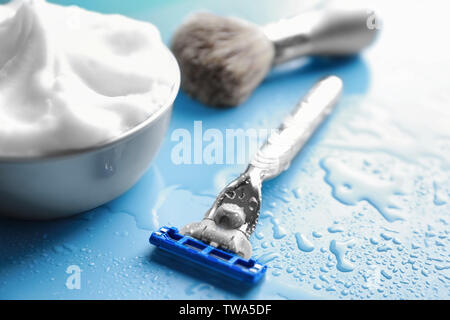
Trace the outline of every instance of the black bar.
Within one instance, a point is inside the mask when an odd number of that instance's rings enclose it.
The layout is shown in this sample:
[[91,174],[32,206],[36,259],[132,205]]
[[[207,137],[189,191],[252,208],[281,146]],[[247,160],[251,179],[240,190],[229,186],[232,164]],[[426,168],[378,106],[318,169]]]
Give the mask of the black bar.
[[78,314],[84,318],[88,314],[92,316],[92,311],[98,311],[104,316],[113,312],[117,316],[122,312],[127,315],[126,319],[135,318],[139,314],[139,319],[165,319],[169,320],[198,319],[271,319],[289,320],[322,318],[326,316],[337,318],[355,317],[361,319],[380,317],[384,318],[392,311],[388,310],[393,307],[400,307],[404,319],[408,312],[417,314],[426,310],[432,310],[435,315],[439,314],[439,307],[443,307],[443,315],[448,312],[449,302],[444,300],[436,301],[392,301],[388,300],[378,301],[371,300],[367,301],[306,300],[176,300],[116,301],[97,300],[92,301],[0,301],[0,309],[5,310],[9,307],[14,312],[15,318],[23,311],[32,310],[32,314],[47,314],[52,313],[59,314],[55,311],[61,306],[64,311],[64,316],[74,317]]

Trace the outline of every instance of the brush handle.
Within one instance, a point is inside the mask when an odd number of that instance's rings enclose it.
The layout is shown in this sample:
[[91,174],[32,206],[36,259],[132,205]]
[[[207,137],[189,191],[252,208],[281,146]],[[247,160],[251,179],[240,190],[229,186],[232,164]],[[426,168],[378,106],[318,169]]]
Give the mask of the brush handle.
[[315,11],[306,13],[265,26],[263,30],[266,35],[274,44],[276,53],[273,64],[276,65],[302,56],[311,55],[339,56],[356,54],[371,43],[374,39],[377,33],[377,19],[372,11],[368,10],[357,10],[353,11]]
[[273,133],[269,137],[265,144],[252,159],[246,173],[252,176],[258,176],[262,181],[276,177],[282,172],[288,168],[292,160],[307,142],[319,126],[331,112],[338,100],[341,94],[343,86],[342,80],[335,76],[330,76],[317,83],[299,103],[291,115],[287,117],[278,129]]

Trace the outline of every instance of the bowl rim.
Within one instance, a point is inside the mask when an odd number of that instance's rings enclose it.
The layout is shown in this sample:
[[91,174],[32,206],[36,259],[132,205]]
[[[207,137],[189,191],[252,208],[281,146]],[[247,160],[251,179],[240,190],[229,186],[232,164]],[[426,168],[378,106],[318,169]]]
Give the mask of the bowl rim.
[[162,42],[163,48],[168,55],[169,59],[171,59],[174,67],[174,81],[171,90],[171,92],[166,101],[165,104],[143,121],[125,131],[121,134],[117,136],[97,144],[81,148],[64,150],[59,151],[43,155],[11,156],[0,156],[0,164],[24,163],[37,162],[49,160],[53,160],[67,158],[85,154],[96,151],[102,150],[112,146],[124,140],[129,138],[138,132],[144,129],[152,124],[172,107],[180,89],[181,77],[181,73],[179,65],[173,54],[167,46]]

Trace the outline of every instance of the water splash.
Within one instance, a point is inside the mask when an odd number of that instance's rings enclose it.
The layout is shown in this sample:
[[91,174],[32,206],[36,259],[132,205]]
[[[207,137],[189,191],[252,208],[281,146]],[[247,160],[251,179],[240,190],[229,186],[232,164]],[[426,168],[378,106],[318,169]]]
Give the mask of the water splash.
[[[449,113],[447,109],[440,106],[441,102],[436,101],[435,105],[428,100],[425,107],[432,110],[424,110],[423,106],[414,101],[411,102],[414,107],[404,101],[394,106],[392,101],[381,101],[372,97],[365,97],[364,101],[352,98],[347,98],[345,104],[351,106],[358,106],[363,108],[365,112],[347,112],[342,120],[347,125],[340,125],[336,135],[324,144],[330,147],[349,150],[376,153],[384,153],[406,162],[418,164],[425,158],[432,158],[438,160],[445,169],[450,165],[449,159],[443,155],[441,147],[436,141],[446,140],[450,139],[450,126],[448,126],[448,120]],[[429,118],[423,116],[423,112],[434,113],[433,126],[430,126]],[[399,106],[408,106],[407,110]],[[407,111],[409,117],[403,117]]]
[[325,170],[326,174],[324,179],[332,188],[332,196],[342,203],[348,205],[355,205],[360,201],[366,201],[379,211],[382,216],[388,221],[391,222],[404,219],[399,210],[399,206],[393,197],[396,195],[404,195],[404,190],[400,181],[384,181],[359,171],[354,170],[344,163],[333,158],[326,158],[321,161],[321,167]]

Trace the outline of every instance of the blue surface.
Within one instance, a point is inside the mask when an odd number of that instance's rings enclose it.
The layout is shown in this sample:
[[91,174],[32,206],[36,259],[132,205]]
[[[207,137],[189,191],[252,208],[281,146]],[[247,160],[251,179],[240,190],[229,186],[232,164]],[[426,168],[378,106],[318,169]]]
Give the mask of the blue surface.
[[[172,121],[166,140],[151,167],[140,181],[125,195],[97,209],[69,219],[46,222],[30,222],[0,219],[0,298],[111,299],[133,298],[138,299],[225,299],[374,298],[450,298],[450,264],[449,246],[450,178],[450,150],[448,77],[449,65],[447,48],[432,49],[438,40],[446,38],[438,23],[444,20],[446,9],[436,10],[436,17],[425,22],[422,5],[405,2],[379,1],[377,5],[384,20],[382,34],[376,44],[361,57],[335,61],[315,59],[297,62],[303,66],[273,72],[245,104],[236,109],[218,110],[208,108],[180,93],[175,103]],[[151,232],[164,225],[180,227],[192,221],[199,221],[215,199],[217,192],[243,169],[246,165],[174,165],[170,154],[177,142],[170,139],[175,129],[183,128],[193,133],[194,121],[202,120],[204,132],[209,128],[271,128],[276,126],[317,79],[331,73],[341,76],[345,86],[344,96],[337,109],[286,172],[263,186],[262,216],[252,241],[255,258],[269,266],[265,279],[256,287],[243,289],[207,276],[198,270],[181,266],[170,257],[157,254],[147,241]],[[183,17],[191,11],[204,8],[220,13],[237,15],[261,23],[292,14],[296,1],[262,1],[254,8],[254,1],[138,1],[87,1],[56,1],[63,4],[76,3],[93,10],[122,13],[138,19],[151,21],[159,27],[166,43]],[[66,287],[67,269],[71,264],[81,267],[81,289],[70,290]],[[408,18],[403,20],[405,4],[408,8]]]
[[211,277],[224,276],[225,281],[235,280],[239,286],[255,285],[263,276],[268,268],[251,258],[247,260],[242,258],[238,255],[231,252],[222,250],[191,237],[180,234],[177,228],[163,226],[157,231],[153,232],[150,237],[149,242],[167,252],[180,258],[179,263],[184,266],[186,263],[191,262],[197,264],[199,268],[208,269],[205,271],[210,271]]

